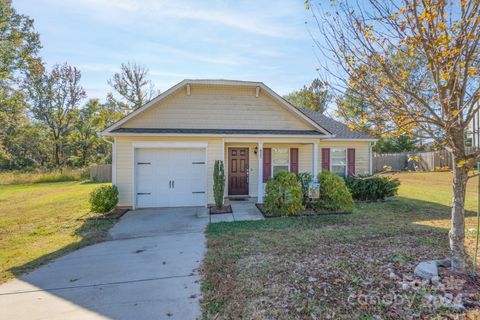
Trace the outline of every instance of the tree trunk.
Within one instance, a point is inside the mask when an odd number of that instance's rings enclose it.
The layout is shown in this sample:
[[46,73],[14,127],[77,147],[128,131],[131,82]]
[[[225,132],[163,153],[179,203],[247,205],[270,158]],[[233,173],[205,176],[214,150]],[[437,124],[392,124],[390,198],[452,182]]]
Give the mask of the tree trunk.
[[55,161],[57,166],[60,166],[60,145],[58,140],[55,140]]
[[454,162],[453,169],[453,192],[451,216],[451,226],[449,234],[452,265],[452,270],[456,272],[463,273],[465,272],[465,251],[464,247],[465,233],[464,209],[468,171],[465,167],[457,167],[456,165],[458,158],[454,156],[453,158]]

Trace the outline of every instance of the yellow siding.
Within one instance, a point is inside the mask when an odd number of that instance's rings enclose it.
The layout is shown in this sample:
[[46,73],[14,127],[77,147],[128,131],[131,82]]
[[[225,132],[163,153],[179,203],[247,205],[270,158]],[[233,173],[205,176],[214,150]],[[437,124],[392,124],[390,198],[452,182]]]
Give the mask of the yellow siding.
[[[225,166],[226,178],[225,195],[228,196],[228,147],[247,147],[250,149],[249,158],[249,164],[250,168],[249,175],[249,196],[256,197],[258,193],[258,155],[253,152],[258,145],[257,143],[227,143],[225,145]],[[313,148],[313,144],[285,143],[264,143],[264,148],[271,148],[280,147],[295,148],[299,148],[299,172],[312,172]],[[287,139],[277,139],[280,141],[289,140]]]
[[171,95],[125,123],[122,127],[127,128],[173,128],[196,129],[237,129],[292,130],[310,130],[314,128],[304,120],[287,109],[261,90],[258,99],[255,95],[255,87],[243,87],[196,85],[191,85],[191,96],[187,95],[186,90],[182,89]]
[[299,172],[312,172],[313,168],[313,146],[312,144],[308,144],[306,145],[300,145],[298,146],[299,150]]
[[[369,156],[370,156],[369,149],[369,142],[363,141],[320,141],[318,149],[319,154],[318,157],[318,171],[321,172],[322,168],[322,148],[355,148],[355,166],[356,174],[361,175],[365,175],[369,174],[370,161]],[[313,143],[305,144],[298,144],[294,143],[282,144],[266,143],[263,147],[280,147],[299,148],[299,172],[313,172]]]
[[355,170],[357,175],[364,175],[369,174],[370,161],[369,158],[369,142],[363,141],[333,141],[321,141],[319,145],[319,171],[321,171],[321,165],[322,161],[321,156],[322,155],[321,148],[355,148]]
[[[225,194],[228,195],[228,147],[249,147],[250,172],[249,195],[253,197],[257,196],[258,178],[258,156],[254,152],[255,148],[259,145],[254,141],[258,138],[245,138],[245,142],[233,142],[227,138],[223,139],[214,137],[116,137],[117,162],[116,171],[116,183],[119,189],[119,206],[132,206],[133,178],[133,153],[132,142],[149,141],[182,141],[186,142],[197,141],[203,141],[208,142],[207,153],[207,198],[209,204],[214,202],[213,195],[213,170],[215,160],[220,160],[225,159],[225,171],[227,176],[225,190]],[[356,174],[368,174],[369,170],[369,143],[361,141],[323,141],[311,138],[300,139],[303,143],[299,143],[299,139],[279,138],[263,138],[265,148],[280,147],[299,148],[299,172],[312,172],[313,150],[313,143],[319,143],[318,170],[321,171],[321,148],[356,148]],[[225,139],[225,147],[221,146]]]
[[313,152],[313,144],[304,144],[292,143],[284,144],[286,143],[281,144],[277,143],[268,143],[264,144],[264,148],[286,148],[284,147],[291,148],[299,148],[299,172],[312,172]]

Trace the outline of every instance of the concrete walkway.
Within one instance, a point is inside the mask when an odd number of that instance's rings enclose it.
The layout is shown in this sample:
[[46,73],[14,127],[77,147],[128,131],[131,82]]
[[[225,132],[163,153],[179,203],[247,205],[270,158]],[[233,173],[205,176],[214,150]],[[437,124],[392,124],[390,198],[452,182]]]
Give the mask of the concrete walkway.
[[26,275],[0,286],[0,319],[143,319],[193,319],[200,318],[201,314],[199,303],[200,293],[200,278],[198,269],[205,253],[205,239],[204,232],[209,217],[197,218],[197,208],[176,208],[140,210],[127,213],[111,230],[112,241],[108,241],[81,249],[60,258]]
[[250,202],[242,202],[232,201],[231,204],[233,213],[217,214],[211,215],[211,223],[224,222],[242,221],[257,220],[263,220],[264,218],[262,214],[255,205],[254,203]]

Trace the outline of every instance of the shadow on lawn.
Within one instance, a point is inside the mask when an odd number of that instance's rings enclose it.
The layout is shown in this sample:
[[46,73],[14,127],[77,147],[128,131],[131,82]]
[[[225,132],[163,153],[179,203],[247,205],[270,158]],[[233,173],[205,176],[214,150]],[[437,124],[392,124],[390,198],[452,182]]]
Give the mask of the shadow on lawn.
[[17,277],[22,275],[50,262],[55,259],[86,246],[91,245],[106,240],[108,236],[108,231],[118,219],[116,218],[105,218],[91,217],[85,219],[84,223],[80,227],[75,230],[74,235],[82,237],[80,241],[72,243],[57,250],[44,255],[37,258],[22,265],[13,267],[7,270]]
[[[247,307],[256,303],[260,298],[251,299],[248,295],[255,295],[259,287],[254,284],[260,283],[264,291],[278,293],[279,297],[259,297],[266,303],[254,309],[257,314],[268,314],[275,309],[285,310],[293,318],[300,318],[293,310],[306,310],[299,307],[292,292],[304,293],[306,301],[312,289],[308,289],[310,276],[319,282],[326,283],[322,296],[326,296],[327,288],[331,293],[338,289],[333,299],[322,301],[322,317],[341,304],[340,312],[334,316],[341,318],[362,318],[360,314],[367,311],[361,307],[348,305],[346,297],[354,291],[363,295],[367,292],[382,292],[384,281],[383,266],[394,267],[395,274],[413,276],[414,266],[421,261],[449,257],[448,232],[451,207],[442,204],[403,197],[399,197],[387,201],[374,203],[357,203],[357,210],[349,215],[332,215],[308,217],[274,218],[256,223],[246,222],[210,225],[208,231],[209,250],[203,266],[204,281],[203,308],[207,316],[223,318],[249,318],[251,310]],[[387,313],[388,306],[382,306],[364,318],[379,314],[383,318],[397,318],[394,313]],[[345,286],[335,283],[343,274],[349,274],[344,279],[357,281],[347,282]],[[306,283],[302,291],[297,284],[290,286],[293,279]],[[421,318],[430,318],[427,310],[418,313]],[[253,244],[260,244],[258,252],[247,248]],[[262,228],[270,231],[267,236],[259,235]],[[379,282],[372,281],[373,285],[362,283],[378,277]],[[295,306],[289,310],[277,301]],[[466,217],[476,216],[474,211],[466,211]],[[284,263],[292,258],[293,264]],[[302,228],[310,228],[302,233]],[[417,302],[414,307],[422,307]],[[320,270],[316,275],[314,270]]]
[[[236,230],[275,230],[289,228],[317,228],[330,225],[338,225],[344,228],[351,226],[357,232],[365,232],[390,234],[402,229],[423,229],[446,234],[448,232],[451,207],[442,204],[420,200],[403,197],[396,197],[382,202],[357,202],[355,213],[347,214],[331,214],[312,216],[304,216],[284,218],[280,217],[274,218],[270,218],[260,221],[243,221],[232,223],[224,223],[210,224],[208,227],[208,234],[213,235],[220,235],[224,233]],[[472,211],[465,211],[465,217],[472,217],[477,214]],[[447,220],[445,223],[437,224],[441,220]],[[428,225],[427,222],[432,222],[432,225]]]
[[[451,206],[449,206],[437,203],[403,197],[395,197],[393,201],[398,203],[399,209],[404,208],[406,209],[406,213],[416,213],[416,217],[422,220],[431,220],[450,219],[451,215]],[[471,217],[476,216],[476,212],[469,210],[465,210],[465,217]]]

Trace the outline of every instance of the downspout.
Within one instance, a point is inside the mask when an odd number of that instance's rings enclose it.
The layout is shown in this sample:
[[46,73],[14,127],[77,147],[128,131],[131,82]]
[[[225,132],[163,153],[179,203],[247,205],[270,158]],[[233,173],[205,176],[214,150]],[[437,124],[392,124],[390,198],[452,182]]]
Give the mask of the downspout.
[[103,136],[102,135],[102,139],[106,142],[109,143],[112,147],[112,185],[116,185],[116,146],[115,139],[113,142],[105,138],[107,137]]

